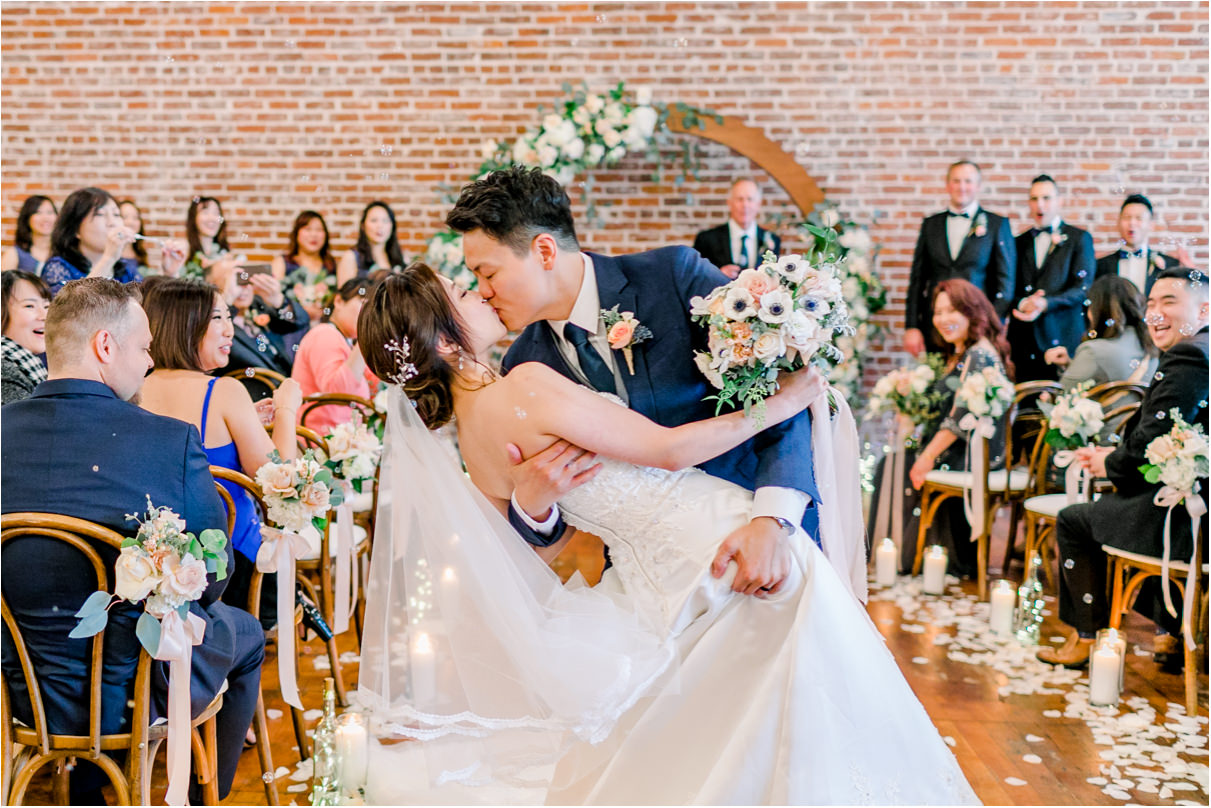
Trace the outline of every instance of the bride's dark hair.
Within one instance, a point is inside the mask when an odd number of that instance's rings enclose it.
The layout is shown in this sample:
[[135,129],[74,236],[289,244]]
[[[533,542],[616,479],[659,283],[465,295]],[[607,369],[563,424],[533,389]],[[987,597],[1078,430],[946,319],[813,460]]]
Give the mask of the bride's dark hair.
[[[401,383],[405,393],[415,404],[419,415],[431,430],[448,423],[453,415],[452,387],[456,377],[455,371],[438,350],[439,341],[443,338],[469,354],[473,353],[460,320],[437,273],[425,263],[414,262],[400,273],[386,276],[370,290],[358,320],[358,343],[367,366],[380,379],[391,383],[401,378],[405,361],[414,367],[415,373]],[[405,339],[409,350],[406,360],[401,358],[398,349]]]

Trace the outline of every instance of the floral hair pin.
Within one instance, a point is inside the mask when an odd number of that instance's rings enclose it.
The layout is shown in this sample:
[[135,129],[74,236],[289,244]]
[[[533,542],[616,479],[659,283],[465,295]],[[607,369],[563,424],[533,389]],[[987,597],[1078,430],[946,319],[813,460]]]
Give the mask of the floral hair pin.
[[416,366],[410,362],[410,346],[407,337],[398,340],[394,339],[384,345],[385,349],[395,357],[396,372],[389,377],[389,381],[402,387],[409,380],[415,377],[418,373]]

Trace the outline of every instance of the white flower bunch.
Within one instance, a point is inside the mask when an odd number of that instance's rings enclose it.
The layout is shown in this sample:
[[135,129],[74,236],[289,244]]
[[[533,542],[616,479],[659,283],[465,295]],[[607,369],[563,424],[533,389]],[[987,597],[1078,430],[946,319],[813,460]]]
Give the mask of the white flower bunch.
[[759,267],[742,271],[736,279],[712,291],[708,296],[691,298],[692,319],[708,326],[708,352],[695,355],[696,364],[720,394],[713,397],[720,406],[736,398],[744,405],[745,411],[777,390],[776,381],[778,370],[795,370],[810,362],[828,364],[842,358],[834,338],[853,333],[848,324],[848,314],[834,264],[813,265],[797,254],[777,258],[769,252]]
[[424,255],[424,262],[438,273],[447,277],[462,289],[473,289],[477,283],[473,273],[466,267],[461,235],[449,230],[438,233],[428,239]]
[[325,464],[335,475],[349,482],[361,494],[364,482],[372,481],[375,475],[382,449],[381,441],[367,425],[356,420],[338,424],[326,437],[328,454]]
[[1087,445],[1096,437],[1103,427],[1105,414],[1100,404],[1086,396],[1090,384],[1086,383],[1057,398],[1054,403],[1041,402],[1040,408],[1048,418],[1048,430],[1045,436],[1047,443],[1057,449],[1075,449]]
[[326,527],[328,510],[343,501],[340,488],[334,485],[332,472],[317,460],[314,450],[309,450],[293,461],[283,461],[275,450],[270,462],[258,469],[255,478],[261,489],[267,508],[267,518],[283,528],[298,533],[310,525],[321,531]]
[[1014,385],[996,366],[988,366],[977,372],[968,373],[956,392],[956,403],[979,418],[998,418],[1005,414],[1014,399]]
[[1146,448],[1145,456],[1149,463],[1140,467],[1147,481],[1154,484],[1158,482],[1189,497],[1197,490],[1198,479],[1208,477],[1208,443],[1201,424],[1191,425],[1184,420],[1179,409],[1175,408],[1169,412],[1173,425],[1170,431],[1153,439]]
[[916,424],[921,424],[934,414],[936,404],[941,396],[940,392],[931,390],[942,371],[942,359],[935,355],[927,355],[926,361],[914,367],[904,367],[891,371],[876,382],[869,401],[869,409],[872,414],[891,412],[907,417]]

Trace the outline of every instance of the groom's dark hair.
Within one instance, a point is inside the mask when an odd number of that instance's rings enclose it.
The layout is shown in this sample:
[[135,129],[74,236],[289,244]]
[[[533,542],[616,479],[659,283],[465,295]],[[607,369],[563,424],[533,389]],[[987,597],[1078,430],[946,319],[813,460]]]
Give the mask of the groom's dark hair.
[[562,250],[579,251],[568,195],[560,184],[537,168],[512,167],[496,171],[464,187],[454,207],[447,216],[446,225],[460,234],[482,229],[490,237],[506,245],[517,255],[525,255],[535,237],[544,233],[551,235]]

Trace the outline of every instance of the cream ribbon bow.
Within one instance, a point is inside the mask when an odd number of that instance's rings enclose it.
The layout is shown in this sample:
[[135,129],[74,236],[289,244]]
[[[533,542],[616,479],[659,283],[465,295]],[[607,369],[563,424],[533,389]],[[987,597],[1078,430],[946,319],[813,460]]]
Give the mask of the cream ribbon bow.
[[352,504],[353,492],[352,485],[348,481],[339,480],[343,493],[343,502],[336,508],[335,523],[336,545],[335,567],[333,629],[334,633],[341,634],[348,630],[350,619],[357,592],[357,580],[353,569],[356,552],[354,537],[354,520]]
[[[1166,485],[1161,488],[1154,497],[1154,504],[1167,509],[1165,518],[1163,536],[1162,569],[1161,574],[1164,605],[1170,615],[1176,617],[1177,613],[1171,599],[1169,580],[1171,545],[1170,521],[1173,509],[1184,500],[1187,512],[1191,520],[1192,541],[1198,541],[1198,521],[1207,511],[1207,506],[1199,496],[1200,484],[1196,481],[1191,491],[1185,492]],[[1199,574],[1194,565],[1193,553],[1189,565],[1183,601],[1182,632],[1188,649],[1193,650],[1197,647],[1192,633],[1191,614],[1193,610],[1194,576]]]
[[154,658],[169,663],[167,750],[168,789],[165,800],[168,805],[187,805],[191,755],[191,700],[190,695],[192,647],[203,642],[206,624],[198,615],[187,613],[185,620],[173,609],[162,618],[159,642]]
[[293,618],[295,603],[295,559],[306,554],[309,549],[309,542],[298,533],[290,530],[281,530],[263,524],[261,528],[262,542],[257,554],[256,569],[263,573],[277,573],[278,659],[280,689],[284,700],[293,707],[302,710],[301,700],[298,694],[294,652],[295,630]]
[[1089,502],[1092,495],[1092,478],[1087,469],[1075,463],[1076,455],[1075,450],[1061,450],[1056,452],[1053,459],[1056,467],[1066,469],[1065,476],[1065,491],[1067,504],[1071,505],[1080,502]]
[[986,518],[987,478],[981,473],[985,463],[986,441],[995,435],[996,421],[989,416],[977,416],[969,411],[960,421],[958,425],[960,429],[968,433],[967,446],[969,472],[972,477],[972,485],[964,490],[963,498],[965,515],[972,529],[971,540],[975,542],[984,531]]

